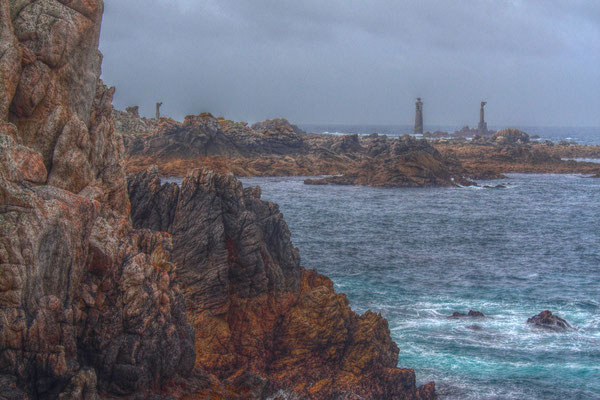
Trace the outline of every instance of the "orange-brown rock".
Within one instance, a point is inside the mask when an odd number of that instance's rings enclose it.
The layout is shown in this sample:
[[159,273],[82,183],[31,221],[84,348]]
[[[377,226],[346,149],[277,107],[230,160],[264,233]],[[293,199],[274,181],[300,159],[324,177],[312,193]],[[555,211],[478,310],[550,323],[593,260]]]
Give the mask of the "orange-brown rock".
[[[286,176],[345,175],[319,181],[307,180],[307,183],[331,183],[379,186],[450,186],[469,183],[462,175],[463,169],[456,163],[445,159],[425,141],[406,136],[396,139],[375,135],[364,138],[354,135],[339,136],[307,134],[284,119],[270,120],[255,124],[251,128],[244,124],[216,118],[207,113],[196,116],[188,116],[183,123],[165,119],[154,132],[146,135],[127,134],[128,168],[129,172],[138,172],[157,164],[161,175],[182,176],[194,168],[207,168],[220,172],[230,172],[238,176]],[[127,113],[127,121],[134,117]],[[115,111],[115,116],[125,114]]]
[[[158,125],[147,124],[148,120],[115,110],[115,114],[124,126],[146,126],[142,129],[132,128],[126,133],[127,167],[128,172],[139,172],[156,164],[162,176],[183,176],[194,168],[205,168],[224,173],[230,172],[238,176],[296,176],[341,175],[322,179],[307,179],[306,183],[317,184],[335,183],[380,186],[446,186],[470,184],[469,179],[499,179],[512,172],[600,174],[597,164],[561,160],[565,158],[600,158],[600,146],[583,146],[565,143],[533,143],[525,132],[515,129],[504,129],[486,137],[474,136],[471,142],[462,138],[451,140],[444,139],[433,142],[435,150],[425,142],[407,138],[392,139],[375,134],[363,138],[356,135],[337,136],[305,133],[284,119],[269,120],[251,125],[215,118],[207,113],[196,116],[187,116],[183,124],[163,117]],[[466,129],[462,133],[471,135],[472,130]]]
[[112,89],[108,89],[99,82],[101,55],[98,50],[98,44],[103,4],[101,0],[75,1],[31,1],[11,2],[4,0],[1,7],[0,36],[6,49],[0,62],[2,73],[2,100],[6,105],[0,105],[3,120],[18,129],[18,143],[38,152],[41,156],[48,174],[46,183],[75,193],[97,191],[103,192],[111,206],[126,214],[128,205],[120,160],[123,149],[121,138],[112,132]]
[[[466,171],[466,175],[474,179],[494,179],[506,173],[572,173],[595,174],[600,172],[600,163],[580,162],[563,160],[562,157],[567,157],[569,146],[541,144],[517,143],[518,144],[491,143],[486,141],[481,143],[462,143],[450,142],[434,144],[435,148],[446,158],[458,160]],[[578,153],[574,151],[575,154],[596,154],[592,151],[595,146],[583,146],[587,150],[580,149]]]
[[[171,399],[195,398],[264,399],[283,387],[313,398],[330,398],[346,391],[373,398],[432,398],[431,385],[417,390],[412,370],[396,370],[397,352],[384,320],[376,314],[352,314],[343,295],[334,293],[330,280],[300,268],[297,250],[291,246],[289,231],[276,205],[261,201],[259,188],[244,189],[233,177],[198,171],[190,175],[182,187],[161,186],[155,174],[132,186],[135,205],[130,219],[130,203],[122,163],[123,141],[113,126],[111,99],[114,92],[99,81],[101,55],[97,48],[103,4],[102,0],[0,0],[0,213],[0,398],[67,399],[132,398]],[[266,146],[279,155],[304,143],[276,122],[278,132],[247,133],[247,126],[205,116],[187,118],[183,125],[161,118],[156,129],[201,141],[199,147],[220,150],[228,138],[238,136],[247,148]],[[155,137],[159,144],[169,134]]]
[[174,184],[161,185],[156,169],[142,172],[130,178],[129,189],[132,205],[132,218],[136,227],[165,231],[173,235],[173,258],[178,264],[178,276],[184,285],[189,319],[195,328],[196,366],[223,379],[230,379],[244,370],[266,378],[276,387],[282,387],[309,398],[328,399],[344,395],[378,399],[401,399],[433,398],[434,392],[432,387],[418,391],[413,370],[396,368],[399,349],[391,339],[387,323],[380,315],[368,312],[361,316],[352,311],[345,296],[334,292],[332,281],[318,273],[301,268],[298,252],[291,244],[289,231],[276,205],[260,200],[260,188],[245,188],[231,175],[221,175],[205,170],[195,170],[186,177],[180,187]]
[[305,184],[323,184],[356,185],[382,187],[420,187],[470,185],[474,184],[463,177],[464,172],[461,166],[453,164],[447,159],[443,158],[436,150],[425,147],[420,148],[412,142],[417,140],[406,137],[399,139],[408,143],[398,152],[386,157],[368,158],[349,168],[349,170],[341,175],[317,179],[306,179]]
[[14,1],[0,0],[0,222],[0,398],[67,399],[95,399],[107,395],[119,396],[144,395],[157,389],[166,381],[189,373],[194,363],[193,332],[186,320],[183,296],[175,277],[175,267],[167,260],[171,242],[168,234],[133,229],[129,220],[129,202],[122,164],[123,140],[113,131],[111,102],[113,91],[99,81],[101,55],[97,48],[103,4],[100,0],[72,1],[62,0]]

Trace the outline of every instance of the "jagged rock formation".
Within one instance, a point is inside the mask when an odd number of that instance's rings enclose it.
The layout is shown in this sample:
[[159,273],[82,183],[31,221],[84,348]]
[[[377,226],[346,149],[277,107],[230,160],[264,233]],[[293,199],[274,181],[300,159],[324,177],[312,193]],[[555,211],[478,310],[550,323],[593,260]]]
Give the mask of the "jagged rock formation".
[[[281,387],[318,399],[353,393],[373,398],[430,399],[435,395],[433,383],[417,390],[413,371],[396,369],[398,348],[391,340],[385,319],[375,314],[355,315],[343,295],[334,293],[330,279],[299,267],[298,251],[291,245],[289,232],[276,205],[260,201],[260,189],[244,189],[234,178],[200,171],[190,175],[182,187],[160,186],[156,175],[143,175],[129,186],[135,206],[130,217],[130,201],[122,165],[123,141],[113,127],[111,99],[114,92],[99,81],[101,56],[97,49],[103,4],[101,0],[73,1],[60,0],[14,1],[0,0],[1,74],[0,133],[0,398],[20,399],[177,398],[219,398],[242,399],[266,398]],[[198,131],[202,145],[218,150],[237,134],[244,149],[265,146],[275,153],[304,144],[279,121],[262,133],[247,135],[245,126],[202,116],[188,118],[182,127],[163,117],[157,128],[185,136],[185,130]]]
[[267,378],[276,386],[286,387],[303,396],[318,399],[358,396],[374,399],[428,399],[434,397],[433,383],[417,390],[413,370],[396,368],[398,348],[391,340],[387,323],[380,315],[368,312],[361,316],[352,312],[344,295],[335,293],[331,281],[318,273],[301,268],[298,252],[291,244],[290,233],[276,204],[260,200],[260,188],[245,188],[231,175],[223,175],[204,170],[195,170],[186,177],[180,187],[174,184],[161,184],[155,168],[130,177],[129,184],[133,220],[136,227],[169,232],[173,240],[173,259],[178,265],[177,273],[185,288],[189,319],[195,327],[196,366],[223,378],[247,371]]
[[244,124],[213,117],[209,112],[198,115],[191,115],[186,117],[182,124],[171,119],[162,118],[154,131],[149,135],[144,136],[136,135],[127,135],[126,140],[128,152],[131,156],[144,157],[150,157],[157,160],[196,159],[209,156],[250,157],[265,154],[282,155],[296,153],[306,153],[306,149],[302,141],[294,131],[287,121],[281,120],[273,122],[256,131]]
[[366,185],[380,187],[414,187],[469,185],[473,183],[463,178],[462,170],[459,165],[452,165],[449,160],[444,159],[434,148],[425,141],[415,139],[409,136],[403,136],[397,140],[390,146],[384,150],[378,148],[371,143],[367,151],[372,152],[377,148],[377,157],[367,159],[340,176],[333,176],[320,179],[305,179],[306,184]]
[[147,134],[154,131],[158,125],[158,120],[151,118],[144,118],[139,115],[139,106],[133,106],[131,107],[127,107],[126,112],[114,109],[112,110],[114,123],[114,127],[115,131],[122,135],[140,135]]
[[151,391],[177,375],[188,375],[194,363],[193,331],[186,321],[183,296],[174,278],[174,267],[168,260],[171,239],[163,233],[134,230],[129,223],[129,202],[121,160],[123,145],[120,137],[112,131],[112,92],[99,81],[101,56],[97,49],[103,5],[101,0],[75,1],[0,1],[1,72],[0,135],[0,381],[0,398],[66,399],[97,399],[99,394],[126,395]]
[[[203,167],[222,172],[232,172],[239,176],[345,174],[343,178],[338,177],[328,179],[328,183],[354,184],[380,186],[452,186],[458,183],[469,184],[461,175],[462,170],[456,162],[444,159],[433,147],[423,140],[416,140],[408,136],[397,139],[376,135],[362,138],[357,135],[336,136],[328,135],[307,134],[284,119],[269,120],[255,124],[250,128],[245,124],[216,118],[207,113],[197,116],[188,116],[183,123],[164,119],[155,131],[148,135],[126,135],[126,145],[129,156],[129,169],[135,172],[146,169],[149,165],[158,164],[161,174],[182,176],[195,167]],[[308,180],[313,183],[325,183]]]
[[526,323],[532,324],[537,327],[558,331],[570,329],[572,328],[570,324],[565,320],[559,316],[555,315],[551,311],[547,310],[528,319]]
[[283,118],[275,118],[277,119],[268,120],[256,123],[252,125],[252,129],[258,132],[265,132],[269,134],[275,131],[278,131],[285,134],[291,134],[302,135],[307,134],[297,126],[289,123],[290,122]]

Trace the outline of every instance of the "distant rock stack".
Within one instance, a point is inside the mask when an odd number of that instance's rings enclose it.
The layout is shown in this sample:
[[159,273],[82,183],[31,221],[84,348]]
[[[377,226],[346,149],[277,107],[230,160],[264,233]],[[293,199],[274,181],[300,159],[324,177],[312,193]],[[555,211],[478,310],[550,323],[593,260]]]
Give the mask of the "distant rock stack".
[[417,98],[416,105],[416,113],[414,131],[415,134],[423,134],[423,103],[421,100],[421,98]]
[[485,121],[485,115],[484,108],[487,103],[484,101],[481,102],[480,113],[480,120],[478,126],[478,130],[480,135],[487,135],[488,132],[487,128],[487,124]]

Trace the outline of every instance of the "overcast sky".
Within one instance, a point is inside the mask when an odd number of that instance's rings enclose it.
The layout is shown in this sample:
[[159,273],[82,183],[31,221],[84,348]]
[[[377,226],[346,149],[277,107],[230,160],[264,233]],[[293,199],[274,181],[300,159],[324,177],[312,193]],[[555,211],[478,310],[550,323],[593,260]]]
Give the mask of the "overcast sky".
[[163,114],[179,119],[205,111],[231,119],[251,122],[281,116],[298,123],[352,123],[413,124],[415,98],[421,96],[424,102],[425,124],[477,125],[480,100],[487,100],[487,121],[492,126],[600,126],[600,1],[556,0],[402,0],[106,0],[100,47],[104,57],[102,77],[106,83],[117,87],[114,103],[117,108],[138,104],[143,115],[153,116],[155,101],[163,101]]

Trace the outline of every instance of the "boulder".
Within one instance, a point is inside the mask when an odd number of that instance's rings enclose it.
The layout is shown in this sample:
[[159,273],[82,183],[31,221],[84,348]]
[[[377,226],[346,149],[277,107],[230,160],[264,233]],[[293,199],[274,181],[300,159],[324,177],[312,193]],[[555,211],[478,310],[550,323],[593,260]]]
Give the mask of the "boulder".
[[567,321],[560,317],[555,315],[551,311],[547,310],[528,319],[526,323],[532,324],[537,327],[558,331],[572,329],[572,327]]
[[475,310],[471,310],[467,313],[455,312],[451,315],[450,314],[449,318],[467,318],[465,317],[472,318],[482,318],[486,316],[481,312]]

